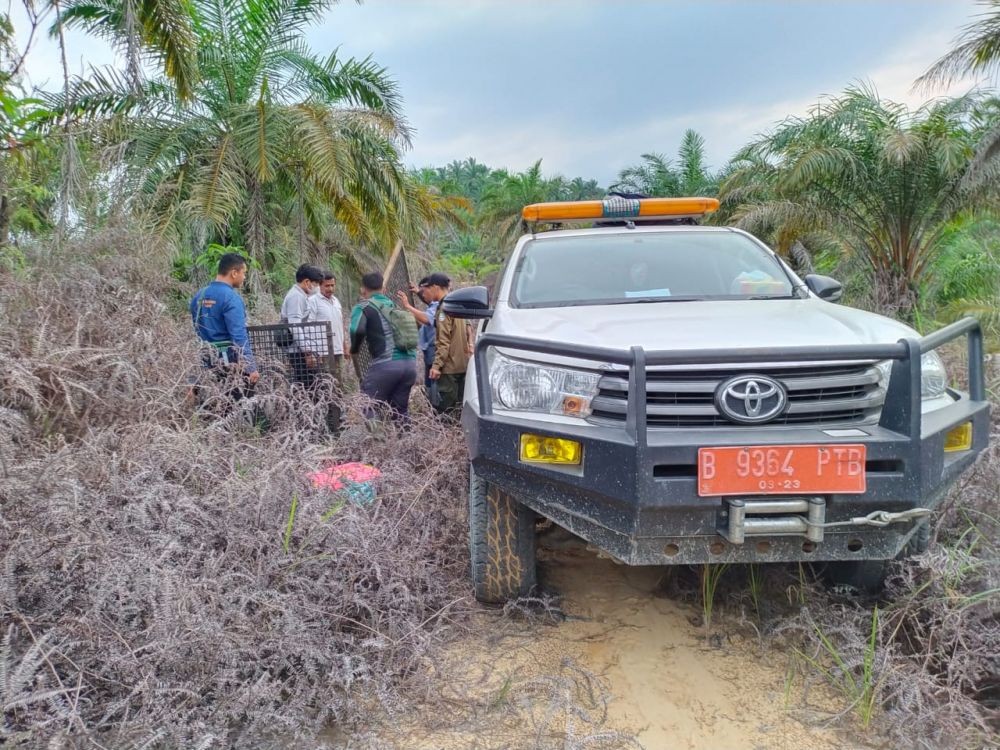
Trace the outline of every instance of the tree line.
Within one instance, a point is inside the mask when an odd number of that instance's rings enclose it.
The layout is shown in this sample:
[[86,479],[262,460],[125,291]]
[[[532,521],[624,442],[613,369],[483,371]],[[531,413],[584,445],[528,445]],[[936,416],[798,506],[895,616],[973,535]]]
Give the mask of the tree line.
[[[788,118],[743,148],[718,170],[707,165],[702,135],[688,129],[674,154],[644,152],[606,187],[591,179],[543,174],[541,159],[522,172],[493,168],[470,158],[441,166],[407,171],[402,162],[412,137],[396,82],[375,60],[317,54],[304,42],[304,32],[330,8],[331,0],[24,0],[28,42],[18,45],[9,15],[0,26],[0,257],[7,266],[18,263],[19,246],[35,237],[51,237],[56,243],[114,221],[138,222],[172,251],[175,275],[184,281],[206,263],[206,247],[240,247],[263,272],[261,293],[284,286],[291,268],[304,260],[321,260],[337,268],[357,270],[375,264],[400,237],[428,264],[442,265],[461,277],[478,278],[498,268],[520,230],[519,209],[536,201],[598,199],[611,190],[659,196],[704,195],[720,197],[722,209],[710,220],[749,229],[802,269],[840,274],[857,300],[916,321],[978,311],[996,326],[1000,302],[1000,248],[996,233],[1000,203],[1000,98],[987,88],[911,108],[885,99],[863,84],[818,102],[807,114]],[[994,84],[1000,67],[1000,0],[984,0],[982,12],[961,33],[954,48],[915,83],[926,92],[970,73]],[[71,75],[65,63],[67,27],[108,40],[125,61],[123,70],[93,69],[84,76]],[[58,91],[25,91],[22,72],[32,39],[47,33],[60,42],[64,76]]]

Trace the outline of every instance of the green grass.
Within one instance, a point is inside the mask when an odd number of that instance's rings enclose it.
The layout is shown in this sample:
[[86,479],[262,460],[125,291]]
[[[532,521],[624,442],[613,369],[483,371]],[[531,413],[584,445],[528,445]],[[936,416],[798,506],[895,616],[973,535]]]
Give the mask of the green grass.
[[701,587],[704,625],[707,630],[711,627],[715,596],[718,584],[725,571],[729,566],[727,562],[720,564],[706,564],[701,567]]
[[872,614],[869,632],[860,667],[851,667],[833,642],[817,624],[813,626],[821,645],[821,654],[813,658],[796,648],[797,655],[803,659],[826,678],[828,682],[840,691],[849,702],[863,728],[868,729],[878,708],[878,699],[882,681],[876,676],[876,662],[879,626],[879,609],[874,607]]
[[514,676],[511,674],[506,677],[497,694],[489,703],[489,711],[493,712],[504,706],[509,700],[513,685]]
[[288,552],[295,518],[297,512],[298,500],[297,494],[292,496],[292,501],[285,529],[283,543],[283,549],[286,554]]

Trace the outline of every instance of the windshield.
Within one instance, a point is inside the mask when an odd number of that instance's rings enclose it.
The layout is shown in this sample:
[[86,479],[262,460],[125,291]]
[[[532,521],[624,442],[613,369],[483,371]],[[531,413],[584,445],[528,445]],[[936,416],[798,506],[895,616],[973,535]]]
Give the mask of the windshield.
[[795,296],[789,277],[773,257],[746,236],[737,233],[710,231],[665,231],[661,232],[636,232],[541,238],[528,242],[519,260],[512,285],[511,304],[516,307],[537,307],[712,300],[789,298]]

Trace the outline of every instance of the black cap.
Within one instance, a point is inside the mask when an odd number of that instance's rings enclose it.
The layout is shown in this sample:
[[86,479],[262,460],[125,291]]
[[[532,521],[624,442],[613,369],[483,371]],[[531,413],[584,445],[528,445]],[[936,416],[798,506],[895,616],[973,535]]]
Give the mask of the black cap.
[[422,281],[421,285],[432,286],[438,286],[442,288],[448,288],[451,283],[451,279],[446,275],[442,273],[432,273],[426,277],[426,279]]

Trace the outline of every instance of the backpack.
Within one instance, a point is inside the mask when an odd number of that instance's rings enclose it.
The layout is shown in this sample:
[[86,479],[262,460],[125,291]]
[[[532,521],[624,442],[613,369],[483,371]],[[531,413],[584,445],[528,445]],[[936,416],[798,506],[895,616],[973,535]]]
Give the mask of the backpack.
[[404,353],[409,354],[416,350],[418,343],[418,328],[415,320],[411,314],[390,302],[388,306],[373,299],[368,300],[388,322],[392,333],[395,349]]

